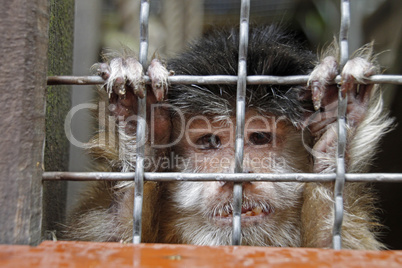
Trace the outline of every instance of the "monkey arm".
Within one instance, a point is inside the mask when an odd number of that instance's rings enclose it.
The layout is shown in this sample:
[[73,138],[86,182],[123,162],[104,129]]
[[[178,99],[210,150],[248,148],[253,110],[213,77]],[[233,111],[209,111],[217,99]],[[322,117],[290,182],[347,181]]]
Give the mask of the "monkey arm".
[[[161,149],[154,149],[152,145],[168,143],[170,136],[170,116],[168,110],[157,105],[164,100],[167,90],[167,77],[169,73],[160,61],[156,59],[152,60],[147,73],[151,80],[152,85],[145,85],[143,78],[143,68],[134,57],[115,57],[104,63],[94,65],[99,75],[106,81],[103,87],[107,94],[101,93],[99,104],[98,119],[100,126],[99,131],[92,139],[88,146],[88,151],[93,157],[97,170],[106,171],[134,171],[136,158],[136,133],[138,101],[138,97],[143,98],[147,90],[147,129],[153,131],[152,142],[149,138],[145,145],[147,159],[145,166],[146,171],[159,171],[160,167],[156,164],[164,153]],[[132,221],[134,190],[133,182],[94,182],[83,197],[80,204],[69,218],[68,226],[61,235],[62,239],[78,240],[127,242],[132,240]],[[147,181],[144,185],[144,212],[142,217],[144,242],[155,242],[158,233],[157,226],[158,206],[155,205],[159,197],[160,191],[157,183]],[[105,111],[101,111],[102,102],[106,104]]]
[[[347,173],[367,172],[375,153],[378,148],[380,139],[390,128],[392,122],[383,111],[381,93],[377,85],[356,84],[356,82],[363,83],[368,76],[375,74],[378,70],[372,60],[372,46],[366,46],[356,53],[356,57],[347,62],[341,74],[342,81],[339,89],[346,93],[348,98],[347,111],[347,144],[345,157],[346,161],[346,169]],[[337,87],[329,84],[336,77],[338,65],[334,56],[327,56],[314,70],[311,75],[309,85],[312,91],[313,102],[317,112],[309,118],[308,127],[315,140],[312,150],[314,161],[313,172],[320,173],[334,172],[336,165],[335,158],[337,143]],[[343,248],[360,249],[380,249],[384,246],[377,241],[375,233],[380,226],[371,219],[375,219],[375,199],[365,183],[346,183],[344,191],[344,205],[345,211],[342,230]],[[331,247],[333,218],[334,212],[333,195],[334,183],[311,183],[306,185],[302,215],[303,229],[303,245],[310,247]]]

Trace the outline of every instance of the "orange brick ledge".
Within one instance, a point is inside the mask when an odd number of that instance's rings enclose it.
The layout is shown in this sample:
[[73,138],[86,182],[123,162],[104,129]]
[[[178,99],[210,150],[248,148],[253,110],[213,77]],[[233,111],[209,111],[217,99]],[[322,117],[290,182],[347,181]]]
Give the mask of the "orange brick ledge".
[[343,250],[339,251],[324,249],[296,248],[276,248],[260,247],[226,246],[216,247],[183,245],[147,244],[139,245],[112,243],[74,242],[60,241],[56,242],[46,241],[36,247],[13,245],[0,245],[0,267],[107,267],[183,267],[187,268],[200,267],[309,267],[402,267],[402,251],[361,251]]

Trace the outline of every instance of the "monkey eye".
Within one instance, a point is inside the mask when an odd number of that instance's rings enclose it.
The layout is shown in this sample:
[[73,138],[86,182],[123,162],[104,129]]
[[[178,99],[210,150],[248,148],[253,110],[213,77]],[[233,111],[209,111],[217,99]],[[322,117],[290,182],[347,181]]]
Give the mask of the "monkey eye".
[[196,143],[198,146],[199,144],[199,148],[203,150],[212,149],[218,149],[221,145],[221,141],[219,137],[215,135],[211,134],[206,134],[198,139]]
[[249,140],[252,144],[257,145],[263,145],[271,143],[273,136],[271,132],[255,132],[250,135]]

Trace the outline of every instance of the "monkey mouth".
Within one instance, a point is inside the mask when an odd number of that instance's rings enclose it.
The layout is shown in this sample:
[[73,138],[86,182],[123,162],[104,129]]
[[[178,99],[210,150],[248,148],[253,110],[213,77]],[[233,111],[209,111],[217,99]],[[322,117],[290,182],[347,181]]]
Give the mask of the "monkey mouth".
[[[255,207],[247,206],[243,206],[241,212],[241,222],[242,226],[255,225],[265,220],[269,215],[272,212],[271,209],[260,206],[253,206]],[[228,210],[223,209],[214,215],[213,220],[217,225],[221,226],[228,225],[232,224],[233,216],[233,212],[232,208],[226,209]]]

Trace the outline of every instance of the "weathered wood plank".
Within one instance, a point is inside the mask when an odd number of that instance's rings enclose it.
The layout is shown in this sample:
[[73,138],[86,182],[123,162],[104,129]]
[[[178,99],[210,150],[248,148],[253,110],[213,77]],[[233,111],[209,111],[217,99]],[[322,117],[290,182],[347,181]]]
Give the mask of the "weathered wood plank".
[[48,32],[48,21],[49,17],[47,0],[12,0],[3,2],[0,11],[0,51],[1,55],[0,72],[0,134],[0,243],[11,244],[37,244],[41,238],[41,195],[42,187],[41,178],[43,170],[43,158],[45,118],[45,97],[47,62]]

